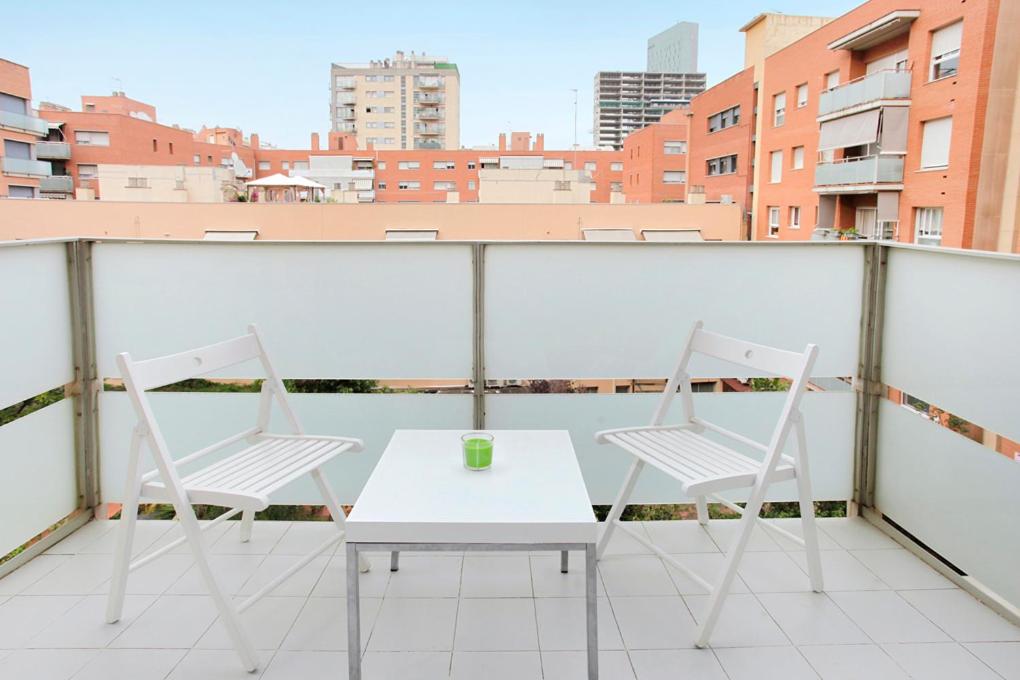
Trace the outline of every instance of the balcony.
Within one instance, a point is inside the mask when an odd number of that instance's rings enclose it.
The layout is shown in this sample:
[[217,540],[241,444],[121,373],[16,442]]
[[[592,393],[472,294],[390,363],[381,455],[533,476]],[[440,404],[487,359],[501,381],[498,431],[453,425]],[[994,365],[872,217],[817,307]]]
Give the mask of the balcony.
[[425,135],[438,135],[445,134],[445,125],[415,123],[414,128],[415,133]]
[[428,77],[420,76],[416,78],[416,84],[418,88],[425,89],[438,89],[443,87],[443,79],[436,77]]
[[69,142],[47,141],[42,141],[35,144],[37,159],[50,160],[67,160],[71,158],[71,146]]
[[441,94],[423,92],[421,93],[415,93],[414,100],[416,103],[427,104],[442,104],[445,100],[445,96]]
[[74,190],[74,184],[72,176],[62,175],[54,175],[41,178],[39,188],[41,193],[58,193],[71,194]]
[[834,188],[859,187],[868,188],[880,185],[902,185],[904,163],[903,156],[870,156],[831,162],[817,163],[815,170],[815,191],[828,191]]
[[860,78],[821,93],[819,97],[818,118],[823,119],[837,113],[843,114],[862,110],[887,103],[891,100],[910,100],[911,72],[906,70],[883,70]]
[[439,140],[427,139],[422,139],[416,138],[414,143],[415,149],[439,149],[443,148],[442,144]]
[[414,112],[415,118],[422,120],[441,120],[445,118],[445,112],[443,109],[435,108],[416,108]]
[[[0,677],[252,678],[240,668],[188,555],[175,551],[131,574],[125,617],[115,626],[101,621],[116,522],[92,519],[96,509],[120,501],[133,422],[126,393],[101,386],[118,375],[114,356],[125,349],[142,358],[231,336],[251,321],[258,322],[285,377],[449,381],[463,385],[540,378],[575,380],[666,376],[694,318],[724,332],[791,348],[819,343],[816,386],[803,400],[815,497],[854,504],[862,516],[819,520],[827,592],[809,593],[802,552],[765,531],[755,534],[709,650],[693,650],[690,637],[707,599],[699,588],[621,532],[600,565],[602,677],[647,680],[665,677],[760,677],[761,669],[781,669],[780,677],[914,677],[991,678],[1013,674],[1020,629],[998,614],[1020,607],[1018,532],[1020,463],[885,397],[896,388],[992,432],[1020,442],[1016,389],[1020,376],[1013,339],[1020,334],[1020,256],[869,243],[461,243],[219,243],[81,239],[0,244],[0,290],[30,290],[5,300],[0,338],[0,409],[44,393],[55,402],[0,427],[0,554],[55,526],[60,526],[0,567]],[[366,678],[449,677],[488,677],[505,665],[511,678],[583,678],[583,578],[579,569],[562,576],[553,554],[509,556],[405,555],[400,572],[389,573],[384,555],[372,555],[373,570],[362,577]],[[610,504],[630,461],[593,441],[592,432],[649,418],[656,394],[502,393],[489,389],[465,393],[296,394],[294,404],[309,431],[362,436],[367,450],[328,469],[342,503],[352,503],[395,428],[568,428],[594,504]],[[344,558],[328,554],[241,617],[260,650],[265,680],[345,676]],[[230,593],[254,593],[332,529],[324,522],[258,521],[251,543],[239,543],[237,522],[225,522],[208,533],[217,572]],[[257,412],[257,394],[169,391],[151,395],[172,450],[191,450],[237,429]],[[706,526],[642,521],[633,525],[708,578],[716,574],[736,528],[731,520],[715,519]],[[761,438],[782,400],[775,392],[695,393],[694,399],[725,426]],[[637,503],[688,503],[666,479],[649,474],[638,488]],[[176,521],[140,521],[140,555],[181,535]],[[281,502],[317,503],[313,488],[294,486]],[[697,365],[696,377],[733,377],[732,366]],[[789,487],[776,486],[771,501],[791,500]],[[993,317],[1000,333],[975,334]],[[796,531],[795,520],[770,521]],[[229,424],[207,416],[226,411]],[[850,390],[834,377],[854,377]],[[493,636],[468,635],[488,626]]]
[[47,121],[36,116],[22,114],[0,110],[0,128],[14,131],[27,133],[40,136],[47,136],[49,129],[49,125]]
[[5,156],[0,159],[0,169],[4,174],[34,177],[43,177],[51,175],[52,172],[51,163],[47,161],[32,160],[9,157]]

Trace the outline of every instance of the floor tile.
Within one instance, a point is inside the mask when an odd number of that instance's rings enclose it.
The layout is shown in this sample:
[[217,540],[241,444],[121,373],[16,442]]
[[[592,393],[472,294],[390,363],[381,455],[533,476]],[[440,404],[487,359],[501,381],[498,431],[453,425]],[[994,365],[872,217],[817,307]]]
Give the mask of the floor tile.
[[745,552],[738,567],[738,574],[751,591],[757,593],[786,592],[809,592],[811,588],[809,580],[805,572],[800,569],[787,552]]
[[[803,539],[803,527],[800,518],[776,518],[766,520],[767,523],[774,525]],[[816,525],[820,550],[840,550],[844,549],[826,533],[816,518]],[[783,550],[794,551],[804,551],[805,547],[776,532],[770,532],[771,537]]]
[[647,521],[642,523],[645,532],[654,544],[667,553],[716,553],[720,550],[707,530],[695,521]]
[[904,591],[899,594],[930,620],[955,639],[962,642],[1011,642],[1020,641],[1020,627],[1013,625],[979,602],[969,594],[959,589],[948,590]]
[[517,599],[460,599],[454,646],[455,651],[516,651],[539,650],[534,599]]
[[257,652],[259,659],[258,667],[254,673],[250,673],[244,669],[238,655],[234,649],[215,650],[209,649],[193,649],[181,660],[170,674],[166,680],[255,680],[262,677],[273,655],[270,651]]
[[[820,553],[823,578],[824,590],[829,592],[840,591],[888,590],[889,586],[846,550],[824,551]],[[807,561],[805,552],[789,552],[790,556],[800,569],[807,575]]]
[[[130,572],[127,581],[126,592],[130,594],[147,595],[156,595],[163,594],[193,566],[193,558],[189,555],[166,554],[161,556],[137,569]],[[110,581],[106,580],[93,592],[104,594],[109,592]]]
[[880,643],[917,642],[940,642],[949,641],[948,636],[916,610],[896,593],[891,591],[875,591],[871,592],[828,592],[828,596],[874,641]]
[[22,592],[27,595],[87,595],[93,593],[110,577],[112,570],[112,556],[101,554],[80,554],[72,557],[38,580]]
[[[347,598],[326,598],[312,597],[306,601],[282,644],[282,649],[320,651],[347,651]],[[360,603],[361,639],[362,649],[366,647],[371,636],[382,602],[379,598],[362,598]]]
[[283,521],[264,521],[256,522],[250,539],[247,543],[240,540],[240,520],[227,520],[228,529],[212,544],[211,549],[212,554],[269,554],[278,542],[290,527],[291,522]]
[[[330,558],[325,569],[321,575],[312,592],[312,597],[342,597],[346,595],[346,557],[342,555],[337,555]],[[388,568],[389,559],[369,556],[372,567],[368,573],[359,573],[359,593],[361,597],[382,597],[386,591],[391,573]]]
[[[571,557],[568,573],[564,574],[560,572],[560,561],[558,556],[545,554],[530,556],[532,585],[536,597],[586,597],[586,577],[584,565],[581,560]],[[596,584],[598,596],[602,597],[606,595],[601,577],[597,572],[596,577]]]
[[[209,559],[213,571],[221,587],[227,595],[236,595],[254,573],[265,558],[263,555],[211,555]],[[209,595],[209,589],[198,567],[193,564],[164,592],[168,594],[187,595]]]
[[0,580],[0,596],[4,596],[20,594],[24,590],[71,558],[69,555],[43,554],[35,557],[17,569]]
[[[479,556],[467,554],[464,558],[460,589],[461,598],[532,597],[531,564],[529,555],[525,553],[502,556]],[[559,574],[558,565],[555,572]]]
[[884,645],[884,650],[912,677],[928,680],[1001,680],[998,674],[963,647],[956,643],[914,644],[892,644]]
[[[338,529],[335,523],[330,521],[296,521],[291,523],[288,529],[271,549],[271,554],[282,555],[306,555],[317,549],[330,538],[338,536]],[[330,555],[336,548],[336,544],[330,548]]]
[[45,554],[58,554],[71,555],[76,554],[85,546],[101,537],[107,532],[113,530],[117,524],[117,521],[105,520],[92,520],[87,523],[59,542],[45,551]]
[[[755,596],[746,594],[734,594],[726,597],[719,618],[709,641],[712,648],[757,646],[789,645],[790,641],[776,623],[768,614]],[[688,596],[684,598],[698,623],[702,621],[708,607],[709,595]]]
[[457,619],[458,600],[450,598],[387,598],[383,603],[370,638],[368,648],[373,651],[448,651],[453,649],[455,623]]
[[[212,520],[200,520],[199,525],[204,527],[201,535],[206,546],[210,548],[232,525],[228,520],[213,526],[209,526]],[[184,533],[178,521],[174,521],[170,529],[147,548],[147,552],[157,550],[183,537]],[[192,554],[193,550],[189,542],[185,541],[170,550],[168,554]]]
[[99,652],[94,649],[51,649],[47,650],[16,650],[0,659],[0,678],[42,680],[69,680]]
[[869,639],[858,626],[851,621],[834,602],[823,593],[774,593],[758,595],[758,600],[795,645],[823,645],[869,643]]
[[678,596],[654,596],[652,597],[630,597],[610,598],[615,618],[625,645],[629,650],[642,649],[677,649],[693,647],[696,626],[695,621],[682,598]]
[[[446,680],[449,676],[451,652],[368,652],[362,659],[363,680]],[[335,678],[346,678],[346,670],[341,668]]]
[[[551,680],[587,680],[587,654],[583,651],[541,651],[541,658],[545,678]],[[635,676],[631,666],[631,662],[627,652],[623,651],[599,651],[599,676],[601,680],[635,680]]]
[[[720,550],[727,553],[733,543],[737,539],[741,524],[740,520],[736,519],[710,520],[707,530]],[[780,551],[780,546],[767,530],[755,524],[744,552],[763,551]]]
[[815,680],[819,677],[797,650],[792,647],[761,647],[757,648],[716,649],[716,654],[721,664],[731,680]]
[[[587,604],[585,598],[537,598],[535,602],[540,646],[541,650],[587,650],[587,631],[586,620]],[[598,645],[600,650],[622,650],[624,646],[608,599],[598,598]]]
[[163,680],[187,653],[185,649],[102,649],[78,673],[73,676],[73,680]]
[[637,680],[675,680],[679,678],[687,678],[701,680],[728,680],[726,675],[712,650],[706,649],[684,649],[682,650],[639,650],[630,652],[630,658]]
[[451,673],[450,677],[456,680],[476,680],[480,678],[487,680],[543,680],[541,658],[538,651],[490,652],[476,652],[455,651],[453,655]]
[[[140,519],[136,522],[132,545],[132,556],[139,556],[152,546],[178,524],[171,520],[144,520]],[[120,537],[121,528],[120,521],[116,519],[114,529],[105,532],[95,540],[81,547],[78,554],[99,554],[112,555]]]
[[602,559],[599,563],[599,570],[607,594],[612,597],[626,597],[660,595],[676,595],[677,590],[662,561],[657,556],[649,555],[647,556],[613,556]]
[[217,613],[211,598],[200,596],[169,596],[163,595],[135,620],[129,624],[126,630],[111,643],[111,647],[120,648],[192,648],[216,618]]
[[[276,650],[286,637],[305,602],[304,598],[266,596],[240,614],[241,624],[257,650]],[[218,618],[194,646],[203,649],[233,649],[233,644],[222,621]]]
[[[646,547],[625,532],[618,530],[614,530],[608,545],[602,556],[621,555],[648,555],[653,554]],[[639,522],[629,522],[627,527],[631,529],[647,536],[644,530],[643,523]],[[606,525],[604,522],[599,525],[600,537],[605,531]]]
[[898,590],[925,589],[951,589],[956,587],[954,584],[907,550],[900,548],[898,549],[860,550],[850,551],[853,556],[893,589]]
[[848,550],[873,549],[889,549],[901,547],[895,541],[879,529],[866,520],[860,517],[852,518],[821,518],[817,520],[821,528],[842,547]]
[[113,624],[106,623],[105,616],[108,598],[104,595],[94,595],[83,598],[76,604],[30,640],[25,646],[44,648],[104,648],[117,637],[155,601],[155,596],[126,595],[121,619]]
[[[386,597],[405,598],[456,598],[459,592],[462,570],[463,557],[455,555],[405,555],[401,554],[398,572],[390,572],[388,585],[386,589]],[[376,565],[373,569],[388,569],[388,563]]]
[[[275,596],[296,597],[306,597],[310,595],[325,569],[330,559],[326,556],[318,556],[279,585],[271,594]],[[258,566],[252,575],[239,590],[238,595],[251,595],[302,559],[300,556],[278,555],[268,555]]]
[[348,666],[348,661],[346,652],[304,651],[293,651],[279,650],[274,656],[262,676],[262,680],[335,680],[346,677],[346,670]]
[[34,637],[51,624],[56,621],[83,598],[77,596],[15,596],[0,605],[0,648],[9,649],[18,649],[23,647]]
[[800,651],[823,680],[908,680],[908,676],[880,646],[872,644],[854,645],[821,645],[800,647]]
[[1020,680],[1020,642],[995,642],[983,643],[969,643],[964,645],[969,651],[1002,676],[1007,680]]
[[[717,553],[702,553],[674,554],[672,557],[689,568],[711,584],[715,584],[721,578],[725,555]],[[681,595],[689,595],[705,594],[709,592],[684,572],[677,569],[664,560],[663,562],[673,581],[675,586]],[[734,593],[746,593],[750,591],[738,574],[733,580],[729,592]]]

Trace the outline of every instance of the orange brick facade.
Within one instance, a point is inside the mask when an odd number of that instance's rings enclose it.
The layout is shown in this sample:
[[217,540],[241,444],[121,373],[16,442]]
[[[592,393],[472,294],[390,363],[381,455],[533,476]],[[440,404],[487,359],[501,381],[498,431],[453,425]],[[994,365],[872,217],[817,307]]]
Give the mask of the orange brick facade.
[[[30,111],[31,101],[31,88],[29,71],[27,67],[0,58],[0,92],[26,100]],[[15,174],[5,171],[0,173],[0,197],[9,195],[10,186],[25,187],[31,187],[37,191],[39,184],[39,177]],[[15,128],[0,127],[0,163],[2,163],[5,152],[5,140],[34,144],[40,136],[27,133]]]
[[[688,109],[681,108],[664,115],[658,123],[644,127],[628,135],[624,140],[622,159],[624,169],[623,190],[627,203],[683,202],[687,196],[688,145]],[[684,182],[680,181],[676,173],[684,173]],[[673,149],[674,153],[668,153],[667,148]],[[682,148],[683,153],[676,152]]]

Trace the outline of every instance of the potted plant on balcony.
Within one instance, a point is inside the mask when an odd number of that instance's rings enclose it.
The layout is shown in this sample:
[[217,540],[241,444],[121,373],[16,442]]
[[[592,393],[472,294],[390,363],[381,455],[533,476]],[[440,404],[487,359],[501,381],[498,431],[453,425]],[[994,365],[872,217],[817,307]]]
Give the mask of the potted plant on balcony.
[[853,227],[843,229],[838,229],[837,231],[839,240],[842,241],[855,240],[859,238],[859,232]]

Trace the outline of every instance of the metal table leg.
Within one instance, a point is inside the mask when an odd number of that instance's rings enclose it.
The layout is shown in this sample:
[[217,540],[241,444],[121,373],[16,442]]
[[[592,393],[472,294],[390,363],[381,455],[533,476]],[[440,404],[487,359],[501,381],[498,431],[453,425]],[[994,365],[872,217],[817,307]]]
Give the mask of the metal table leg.
[[392,572],[397,572],[399,568],[399,551],[391,551],[390,570]]
[[585,551],[586,575],[587,625],[587,646],[588,680],[598,680],[598,639],[597,606],[596,544],[586,544]]
[[561,553],[561,568],[560,566],[561,573],[568,573],[569,552],[564,549]]
[[347,589],[348,654],[349,668],[348,680],[361,680],[360,609],[358,557],[358,547],[356,543],[347,542],[347,559],[346,563]]

